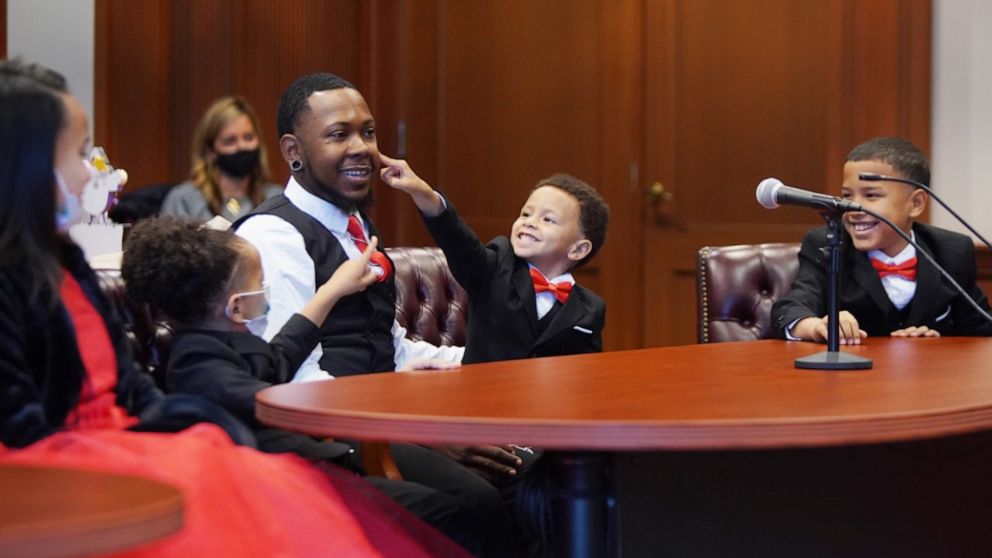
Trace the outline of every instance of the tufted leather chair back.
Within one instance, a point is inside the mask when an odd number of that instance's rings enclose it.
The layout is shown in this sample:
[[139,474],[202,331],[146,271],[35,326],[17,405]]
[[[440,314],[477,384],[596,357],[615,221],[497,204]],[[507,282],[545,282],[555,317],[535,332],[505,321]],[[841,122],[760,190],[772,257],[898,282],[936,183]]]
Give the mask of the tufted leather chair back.
[[[413,340],[424,340],[436,345],[464,345],[466,336],[467,295],[450,274],[445,257],[438,247],[398,247],[385,249],[394,263],[396,278],[396,317],[400,324],[407,329],[407,337]],[[117,310],[128,333],[136,360],[149,370],[160,387],[165,387],[164,376],[173,337],[173,330],[163,318],[154,316],[148,305],[135,303],[128,298],[118,268],[101,268],[95,270],[103,291]]]
[[788,291],[798,271],[798,255],[800,243],[770,243],[769,244],[704,247],[699,250],[697,260],[697,280],[698,342],[703,343],[763,339],[777,337],[771,326],[770,315],[772,304]]
[[413,340],[422,340],[437,345],[448,345],[461,346],[465,344],[468,301],[466,293],[451,275],[444,255],[440,249],[435,247],[397,247],[385,249],[394,264],[396,275],[396,319],[407,331],[407,337]]
[[165,385],[165,366],[168,361],[174,331],[164,319],[154,316],[148,304],[137,304],[128,297],[118,268],[99,268],[95,270],[102,290],[116,309],[131,342],[133,357],[151,373],[157,385],[163,389]]

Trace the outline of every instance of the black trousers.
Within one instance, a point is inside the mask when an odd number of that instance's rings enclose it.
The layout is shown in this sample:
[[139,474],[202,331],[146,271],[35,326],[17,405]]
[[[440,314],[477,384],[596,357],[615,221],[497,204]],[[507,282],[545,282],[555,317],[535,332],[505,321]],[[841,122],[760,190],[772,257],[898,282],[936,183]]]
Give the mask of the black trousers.
[[487,481],[464,466],[440,454],[422,446],[394,443],[391,447],[394,459],[404,481],[395,481],[374,477],[364,477],[392,499],[476,555],[488,557],[516,557],[517,538],[510,509],[499,490]]

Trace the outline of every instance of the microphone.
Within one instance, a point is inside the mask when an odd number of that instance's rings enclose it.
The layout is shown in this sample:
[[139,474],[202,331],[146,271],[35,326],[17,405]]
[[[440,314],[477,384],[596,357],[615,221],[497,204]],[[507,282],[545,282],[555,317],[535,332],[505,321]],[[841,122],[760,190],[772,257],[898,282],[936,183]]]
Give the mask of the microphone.
[[759,204],[768,209],[773,209],[783,205],[795,205],[809,207],[820,210],[826,210],[837,213],[842,213],[852,211],[863,211],[863,206],[842,198],[809,191],[787,186],[775,178],[766,178],[760,182],[756,190],[756,198]]
[[927,186],[922,183],[913,180],[890,176],[864,172],[859,174],[859,179],[865,181],[889,181],[903,183],[923,190],[928,193],[931,197],[941,205],[955,218],[978,238],[992,251],[992,244],[952,209]]

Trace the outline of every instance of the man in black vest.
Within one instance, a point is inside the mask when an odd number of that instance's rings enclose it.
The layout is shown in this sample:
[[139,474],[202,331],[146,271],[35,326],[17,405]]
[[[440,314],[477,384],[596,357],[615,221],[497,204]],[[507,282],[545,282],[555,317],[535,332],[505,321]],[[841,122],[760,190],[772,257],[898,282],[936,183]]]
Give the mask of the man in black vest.
[[[364,211],[372,201],[371,185],[380,167],[374,120],[361,94],[349,82],[330,74],[318,73],[300,77],[283,93],[278,110],[279,147],[292,172],[284,194],[272,197],[236,223],[237,234],[252,243],[260,251],[271,307],[264,331],[255,332],[271,338],[294,313],[301,309],[341,263],[360,254],[360,247],[377,232]],[[361,293],[340,299],[321,328],[321,342],[295,376],[294,382],[357,374],[389,371],[416,359],[431,358],[459,362],[463,348],[439,347],[406,339],[404,330],[395,321],[395,293],[392,266],[383,252],[378,257],[384,278]],[[493,446],[430,449],[409,444],[393,444],[393,453],[404,479],[446,493],[482,513],[489,530],[485,552],[506,555],[513,544],[509,511],[495,488],[476,472],[489,476],[512,477],[522,461],[504,448]],[[415,504],[400,501],[430,521]]]

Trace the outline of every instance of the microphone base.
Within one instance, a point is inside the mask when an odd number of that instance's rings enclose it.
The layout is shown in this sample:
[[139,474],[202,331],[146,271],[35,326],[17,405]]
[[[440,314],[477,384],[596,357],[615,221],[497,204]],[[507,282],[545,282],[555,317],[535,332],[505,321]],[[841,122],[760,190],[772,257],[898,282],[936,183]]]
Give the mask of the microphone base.
[[795,360],[795,367],[802,369],[825,370],[851,370],[868,369],[872,368],[873,364],[872,360],[861,356],[835,351],[823,351],[823,352],[812,354]]

